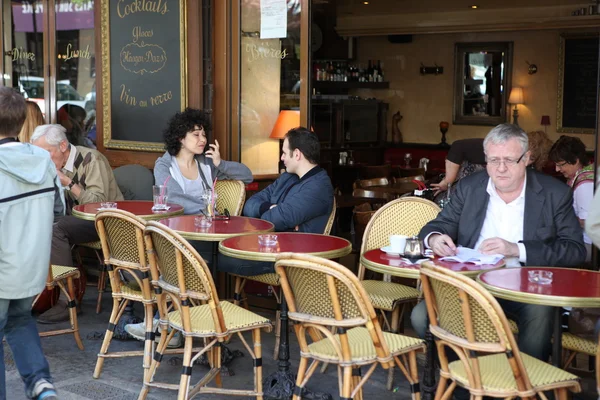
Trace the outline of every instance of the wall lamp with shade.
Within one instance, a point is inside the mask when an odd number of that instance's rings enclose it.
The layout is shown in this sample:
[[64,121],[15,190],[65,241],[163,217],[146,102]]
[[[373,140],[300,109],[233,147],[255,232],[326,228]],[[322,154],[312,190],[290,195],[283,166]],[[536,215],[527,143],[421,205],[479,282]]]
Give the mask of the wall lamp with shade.
[[286,169],[281,160],[282,140],[290,129],[296,128],[300,126],[300,110],[281,110],[274,126],[269,137],[269,138],[274,139],[278,139],[279,143],[280,157],[278,170],[281,172]]
[[544,126],[544,132],[547,133],[546,130],[548,125],[550,125],[550,116],[546,115],[545,115],[541,117],[541,125]]
[[514,105],[513,114],[513,124],[518,126],[518,112],[517,105],[524,104],[523,88],[519,87],[512,87],[509,98],[508,103]]

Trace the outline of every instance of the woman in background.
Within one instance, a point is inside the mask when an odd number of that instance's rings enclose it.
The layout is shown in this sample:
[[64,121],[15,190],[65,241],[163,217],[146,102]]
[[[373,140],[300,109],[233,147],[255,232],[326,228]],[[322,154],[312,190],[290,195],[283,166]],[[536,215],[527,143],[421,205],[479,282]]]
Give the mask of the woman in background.
[[549,153],[553,143],[552,142],[543,131],[532,131],[527,133],[529,141],[530,161],[529,166],[541,172],[548,161]]
[[449,189],[455,182],[475,172],[485,169],[485,155],[483,149],[483,138],[471,138],[467,139],[457,140],[452,143],[445,161],[445,177],[439,183],[430,185],[434,190],[434,196]]
[[[594,195],[594,167],[590,163],[587,155],[585,146],[579,138],[567,136],[563,135],[555,142],[550,151],[549,158],[555,163],[556,171],[562,173],[567,180],[567,184],[573,189],[573,205],[577,216],[582,227],[584,227]],[[587,256],[586,261],[591,261],[591,239],[584,231],[584,242],[587,249]]]
[[24,124],[18,136],[19,141],[22,143],[29,143],[34,130],[37,126],[45,124],[42,113],[39,107],[35,102],[27,100],[26,103],[26,119]]

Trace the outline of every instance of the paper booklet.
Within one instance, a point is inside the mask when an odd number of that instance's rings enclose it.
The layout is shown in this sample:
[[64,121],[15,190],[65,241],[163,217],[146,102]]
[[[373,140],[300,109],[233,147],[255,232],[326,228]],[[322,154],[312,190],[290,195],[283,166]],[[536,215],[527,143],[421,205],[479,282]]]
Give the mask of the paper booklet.
[[459,246],[457,249],[457,254],[454,256],[448,256],[440,258],[440,260],[445,261],[450,261],[467,263],[471,263],[476,265],[489,264],[495,264],[499,261],[505,257],[500,254],[493,254],[489,255],[483,254],[476,250],[464,247]]

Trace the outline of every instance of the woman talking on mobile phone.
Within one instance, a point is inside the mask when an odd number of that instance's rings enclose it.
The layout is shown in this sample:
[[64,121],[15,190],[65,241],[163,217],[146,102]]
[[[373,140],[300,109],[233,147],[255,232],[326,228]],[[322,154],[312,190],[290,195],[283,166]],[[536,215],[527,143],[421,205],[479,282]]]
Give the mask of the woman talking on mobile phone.
[[211,144],[211,128],[209,118],[206,112],[188,107],[182,112],[177,113],[170,119],[164,134],[166,153],[155,162],[154,175],[156,185],[166,185],[169,201],[184,206],[184,214],[194,214],[205,213],[207,206],[207,200],[205,194],[210,194],[214,180],[240,180],[246,183],[252,182],[253,178],[250,169],[241,163],[222,160],[218,140]]

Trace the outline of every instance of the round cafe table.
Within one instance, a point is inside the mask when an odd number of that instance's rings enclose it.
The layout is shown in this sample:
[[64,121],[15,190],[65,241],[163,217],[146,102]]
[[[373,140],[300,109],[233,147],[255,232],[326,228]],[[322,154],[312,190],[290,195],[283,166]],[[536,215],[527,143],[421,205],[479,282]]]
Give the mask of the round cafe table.
[[[352,248],[351,243],[344,239],[338,237],[319,234],[287,232],[283,233],[275,233],[278,237],[276,246],[261,247],[258,242],[258,234],[253,234],[234,237],[224,240],[219,245],[219,250],[222,254],[239,259],[274,262],[279,253],[288,252],[303,253],[330,259],[342,257],[350,253]],[[276,399],[288,399],[292,397],[295,385],[294,375],[290,372],[289,353],[287,304],[283,295],[281,299],[280,327],[279,366],[278,371],[266,377],[263,384],[265,398]],[[305,388],[303,398],[332,398],[326,394],[309,394]]]
[[218,242],[234,236],[255,233],[263,233],[274,231],[274,226],[271,222],[255,218],[236,216],[232,216],[227,220],[215,219],[210,227],[198,227],[195,223],[196,215],[182,215],[159,220],[160,223],[175,231],[186,239],[191,240]]
[[[117,208],[129,212],[145,220],[158,220],[169,217],[182,214],[184,210],[182,206],[172,203],[168,203],[170,210],[160,211],[152,211],[153,201],[145,201],[133,200],[131,201],[117,201]],[[73,206],[72,215],[80,219],[94,221],[96,213],[101,209],[101,202],[96,202]]]
[[[477,281],[481,284],[495,297],[530,304],[550,306],[555,307],[554,333],[552,361],[555,366],[560,366],[560,362],[562,350],[562,335],[560,311],[562,307],[583,307],[600,308],[600,272],[588,270],[565,268],[537,267],[523,267],[521,268],[510,268],[485,272],[478,276]],[[527,272],[532,270],[545,270],[553,272],[553,282],[549,284],[541,284],[529,282]]]
[[[384,274],[400,277],[418,279],[420,271],[420,264],[414,264],[404,261],[401,256],[394,256],[386,253],[379,249],[374,249],[366,252],[361,255],[360,261],[364,266],[370,270]],[[437,258],[433,258],[435,265],[447,268],[451,270],[465,275],[469,277],[474,278],[483,271],[505,267],[505,261],[501,260],[494,264],[487,264],[477,265],[470,263],[463,263],[446,261],[442,261]]]

